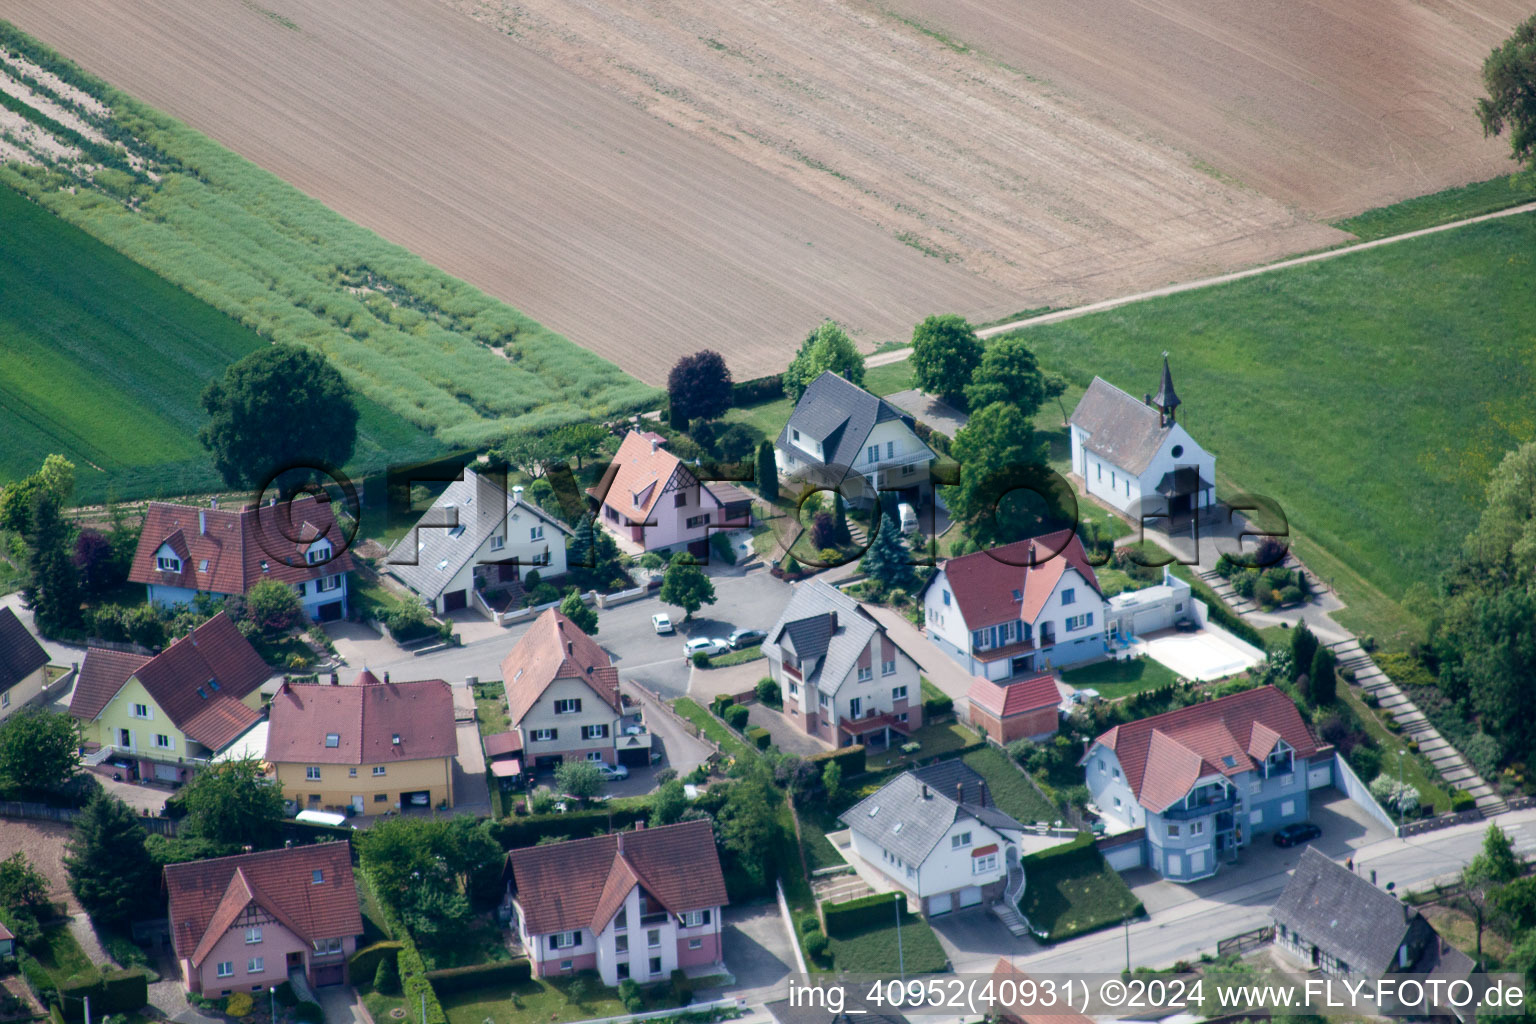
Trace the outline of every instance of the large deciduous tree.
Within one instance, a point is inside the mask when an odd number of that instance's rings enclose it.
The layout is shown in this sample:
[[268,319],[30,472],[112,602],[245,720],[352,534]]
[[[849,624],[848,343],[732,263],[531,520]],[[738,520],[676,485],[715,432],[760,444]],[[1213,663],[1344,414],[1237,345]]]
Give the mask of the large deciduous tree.
[[[1001,403],[994,403],[972,413],[966,426],[957,432],[951,453],[960,466],[960,484],[951,488],[947,499],[952,516],[963,524],[967,536],[984,546],[1012,541],[1041,532],[1043,524],[1061,515],[1056,489],[1045,467],[1045,445],[1036,439],[1030,417],[1020,409]],[[1024,498],[1025,491],[1033,493],[1037,498]]]
[[293,587],[278,580],[266,579],[256,583],[246,595],[247,616],[264,633],[270,636],[281,634],[299,624],[303,619],[302,603]]
[[585,603],[577,590],[573,587],[559,605],[559,611],[579,629],[590,636],[597,636],[599,628],[597,612]]
[[578,471],[582,468],[584,458],[595,456],[599,453],[603,444],[612,434],[598,423],[582,422],[561,427],[549,434],[549,442],[554,453],[560,458],[575,461]]
[[1019,337],[1009,337],[995,342],[985,351],[969,385],[964,390],[969,409],[978,410],[994,402],[1004,402],[1015,406],[1032,418],[1047,398],[1046,378],[1039,368],[1035,355]]
[[52,489],[40,488],[33,495],[29,513],[28,558],[30,577],[25,592],[39,628],[48,633],[72,627],[79,623],[81,594],[78,571],[74,563],[74,529],[64,516],[60,500]]
[[732,376],[723,357],[716,351],[705,349],[679,359],[669,373],[667,384],[670,422],[680,429],[686,429],[686,424],[697,419],[710,420],[720,416],[731,407],[732,391]]
[[1486,135],[1503,135],[1504,130],[1509,130],[1512,157],[1530,171],[1536,171],[1536,13],[1518,26],[1510,37],[1490,53],[1483,66],[1483,79],[1489,95],[1478,100],[1476,111]]
[[207,385],[200,402],[211,418],[198,435],[226,484],[233,487],[262,485],[273,473],[293,467],[341,467],[351,457],[356,439],[359,414],[350,389],[338,371],[314,348],[278,343],[258,350],[232,364],[221,378]]
[[1490,824],[1486,830],[1482,850],[1464,867],[1462,875],[1462,904],[1473,916],[1476,933],[1477,959],[1482,960],[1482,936],[1491,902],[1497,906],[1494,895],[1499,889],[1519,876],[1522,868],[1508,836],[1497,824]]
[[596,764],[589,761],[567,761],[558,766],[555,771],[556,786],[561,793],[582,800],[590,800],[601,793],[603,782],[602,776]]
[[846,333],[832,321],[826,320],[808,336],[783,376],[784,392],[797,402],[812,381],[826,371],[836,372],[854,384],[862,386],[865,378],[865,362]]
[[276,845],[280,838],[278,827],[283,817],[282,785],[264,774],[259,758],[249,757],[212,765],[200,771],[182,791],[182,799],[187,812],[183,829],[190,836],[237,847],[247,845],[260,849]]
[[678,553],[672,557],[667,566],[659,593],[660,601],[685,609],[684,621],[690,620],[693,613],[705,604],[715,604],[716,596],[713,584],[703,572],[694,557],[686,553]]
[[10,790],[33,791],[51,791],[61,789],[79,773],[79,748],[81,739],[78,721],[68,714],[31,706],[16,712],[0,724],[0,787]]
[[149,905],[158,892],[159,870],[146,849],[146,832],[133,811],[122,800],[98,789],[75,822],[64,857],[70,888],[82,906],[97,924],[115,928],[127,924],[137,912]]
[[913,380],[919,389],[938,396],[951,404],[963,404],[974,374],[982,359],[982,347],[969,323],[957,314],[931,315],[913,328],[912,353]]

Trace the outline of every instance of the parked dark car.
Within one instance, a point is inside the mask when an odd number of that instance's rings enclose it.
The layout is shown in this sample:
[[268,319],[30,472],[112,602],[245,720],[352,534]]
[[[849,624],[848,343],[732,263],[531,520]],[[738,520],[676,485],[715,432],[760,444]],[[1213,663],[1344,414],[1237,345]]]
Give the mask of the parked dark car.
[[728,636],[728,642],[732,648],[738,650],[760,644],[765,640],[766,635],[763,631],[754,629],[737,629]]
[[1275,845],[1279,847],[1291,847],[1315,839],[1321,835],[1320,827],[1311,823],[1296,823],[1282,827],[1274,833],[1273,840]]

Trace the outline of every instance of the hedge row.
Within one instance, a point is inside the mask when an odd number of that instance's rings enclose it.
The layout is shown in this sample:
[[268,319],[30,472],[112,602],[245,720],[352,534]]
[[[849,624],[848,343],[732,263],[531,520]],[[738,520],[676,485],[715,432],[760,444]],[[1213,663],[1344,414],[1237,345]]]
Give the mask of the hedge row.
[[948,714],[953,711],[954,705],[953,698],[939,690],[930,682],[923,687],[923,715],[925,724],[935,717]]
[[1096,859],[1099,855],[1096,846],[1096,838],[1089,832],[1079,832],[1072,842],[1052,847],[1024,857],[1023,863],[1027,873],[1030,866],[1063,859],[1074,859],[1088,857]]
[[972,752],[987,748],[988,742],[984,739],[977,742],[917,759],[908,763],[872,770],[852,780],[845,772],[844,781],[845,785],[851,783],[861,788],[883,783],[896,775],[942,761],[961,757]]
[[361,864],[358,870],[373,893],[390,934],[397,937],[400,947],[397,956],[397,964],[404,998],[408,1006],[425,1006],[425,1019],[418,1024],[447,1024],[447,1016],[430,981],[425,963],[414,940],[393,906],[381,896],[368,868]]
[[846,938],[865,929],[889,924],[893,919],[892,903],[898,904],[896,913],[906,914],[906,894],[899,892],[886,892],[874,894],[837,904],[826,904],[822,907],[827,935],[832,938]]
[[142,970],[102,971],[94,966],[68,979],[57,987],[62,1015],[66,1022],[83,1020],[83,999],[89,998],[96,1015],[136,1012],[148,1002],[147,977]]
[[758,404],[779,399],[785,396],[781,374],[732,383],[732,405],[738,407]]
[[349,961],[350,975],[355,979],[371,981],[376,973],[379,962],[386,957],[395,958],[398,966],[398,956],[403,943],[395,940],[382,940],[357,951]]
[[533,846],[543,837],[551,835],[566,839],[585,838],[600,830],[607,831],[611,824],[613,829],[623,829],[649,816],[647,807],[622,807],[610,810],[603,808],[590,808],[559,813],[523,816],[497,821],[491,827],[491,832],[504,849],[510,850]]
[[830,761],[839,764],[845,781],[866,771],[866,750],[863,744],[855,744],[832,751],[826,751],[811,756],[810,760],[819,764]]
[[746,738],[760,750],[767,750],[771,743],[771,735],[767,729],[761,726],[751,726],[745,731]]
[[441,969],[429,972],[426,977],[439,994],[451,995],[488,986],[508,987],[526,983],[531,979],[531,965],[528,959],[513,960]]

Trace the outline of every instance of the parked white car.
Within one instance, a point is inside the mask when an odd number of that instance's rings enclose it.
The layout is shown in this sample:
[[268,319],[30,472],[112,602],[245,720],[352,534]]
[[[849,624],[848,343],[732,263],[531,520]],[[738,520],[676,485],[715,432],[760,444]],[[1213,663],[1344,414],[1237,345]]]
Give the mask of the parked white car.
[[668,615],[664,613],[657,613],[652,616],[651,619],[655,632],[660,635],[673,634],[674,628]]
[[627,779],[629,776],[629,771],[627,767],[623,765],[610,765],[606,763],[600,763],[598,767],[600,773],[604,779],[610,781]]
[[684,660],[691,660],[695,653],[702,653],[712,656],[730,651],[730,645],[723,639],[696,638],[686,642],[684,648]]

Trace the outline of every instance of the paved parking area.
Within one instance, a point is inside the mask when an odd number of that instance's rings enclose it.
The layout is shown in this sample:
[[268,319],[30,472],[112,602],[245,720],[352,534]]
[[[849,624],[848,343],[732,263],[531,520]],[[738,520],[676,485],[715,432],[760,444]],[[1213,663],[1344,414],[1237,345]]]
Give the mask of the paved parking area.
[[[788,930],[775,902],[745,907],[731,907],[724,910],[723,951],[726,965],[737,981],[728,994],[753,1005],[786,996],[790,974],[796,970],[793,950]],[[726,994],[717,990],[696,993],[696,1000],[700,1001]]]
[[475,709],[473,692],[460,680],[451,685],[455,710],[458,752],[453,763],[451,781],[455,813],[490,814],[490,805],[487,770],[477,722],[474,716]]
[[996,915],[984,905],[946,913],[930,919],[930,923],[954,970],[961,973],[990,972],[998,957],[1027,956],[1043,949],[1032,937],[1015,937]]
[[1138,639],[1136,646],[1148,656],[1185,678],[1204,681],[1218,679],[1245,671],[1263,660],[1263,654],[1219,627],[1208,624],[1200,630],[1190,633],[1167,631]]
[[783,752],[809,756],[833,749],[831,745],[807,733],[797,720],[786,714],[760,704],[749,705],[749,725],[758,725],[768,730],[773,745]]

